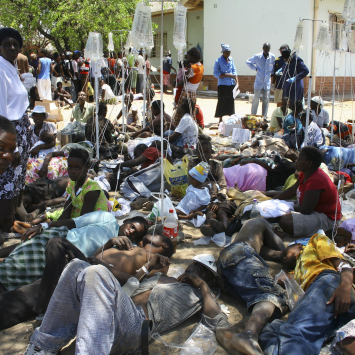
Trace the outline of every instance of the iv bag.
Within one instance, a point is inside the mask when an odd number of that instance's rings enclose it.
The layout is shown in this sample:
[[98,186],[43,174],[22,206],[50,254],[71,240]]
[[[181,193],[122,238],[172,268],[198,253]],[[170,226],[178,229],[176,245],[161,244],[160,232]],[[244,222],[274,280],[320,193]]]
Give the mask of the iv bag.
[[108,49],[111,53],[114,49],[113,36],[113,34],[111,31],[108,35],[109,41],[108,45]]
[[86,46],[85,51],[85,58],[87,58],[91,60],[92,61],[96,61],[100,60],[103,55],[103,43],[101,34],[96,32],[90,32],[89,35]]
[[154,46],[152,26],[151,15],[151,7],[142,3],[137,4],[137,5],[133,23],[132,28],[132,45],[138,49],[147,47]]
[[330,51],[331,47],[331,44],[329,30],[329,24],[325,23],[321,23],[319,27],[317,37],[314,46],[316,48],[319,50],[328,51]]
[[125,43],[124,48],[127,55],[129,51],[129,50],[132,45],[131,36],[131,31],[129,31],[127,38],[126,45]]
[[342,14],[342,16],[346,21],[346,23],[350,23],[351,24],[355,22],[355,0],[345,0],[344,2],[344,6]]
[[299,21],[298,25],[297,26],[295,38],[294,43],[294,50],[299,51],[302,45],[303,29],[303,21]]
[[186,48],[186,16],[187,8],[181,4],[177,4],[174,10],[174,26],[173,43],[175,47],[178,51],[178,60],[182,62],[183,58],[182,53],[184,48]]

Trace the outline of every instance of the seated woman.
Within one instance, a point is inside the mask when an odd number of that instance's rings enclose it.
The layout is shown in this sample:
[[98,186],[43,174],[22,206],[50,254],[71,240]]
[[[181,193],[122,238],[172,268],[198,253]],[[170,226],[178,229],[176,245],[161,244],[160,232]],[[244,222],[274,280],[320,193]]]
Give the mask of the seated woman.
[[302,101],[295,101],[294,107],[295,108],[291,107],[292,112],[287,115],[284,120],[283,126],[284,132],[285,134],[290,133],[292,129],[296,128],[297,132],[298,131],[302,128],[301,120],[300,122],[299,116],[300,114],[303,110],[303,106]]
[[[134,97],[132,93],[128,93],[130,94],[125,95],[125,105],[124,109],[126,114],[125,121],[126,128],[127,132],[137,132],[138,128],[139,124],[140,126],[139,119],[139,113],[137,107],[133,105],[133,103]],[[119,121],[122,116],[122,109],[117,116],[116,120],[113,123],[115,127],[116,130],[120,132],[122,131],[122,124],[118,124]]]
[[116,98],[110,86],[102,79],[100,80],[101,96],[101,102],[103,102],[107,104],[115,104],[116,100]]
[[312,147],[304,147],[301,151],[298,159],[295,165],[296,170],[300,172],[297,183],[291,187],[275,196],[274,199],[286,200],[291,198],[296,195],[298,204],[292,212],[288,213],[281,217],[279,223],[283,231],[294,237],[304,237],[311,236],[316,233],[320,228],[326,231],[333,228],[336,223],[342,218],[341,207],[336,187],[329,177],[319,168],[323,159],[319,149]]

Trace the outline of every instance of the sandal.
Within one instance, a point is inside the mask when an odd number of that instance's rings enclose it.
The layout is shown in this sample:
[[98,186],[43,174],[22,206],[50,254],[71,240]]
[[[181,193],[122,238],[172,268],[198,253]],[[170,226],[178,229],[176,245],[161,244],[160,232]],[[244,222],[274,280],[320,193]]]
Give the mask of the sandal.
[[200,229],[201,233],[205,236],[209,236],[212,237],[216,234],[214,230],[210,227],[206,225],[204,225],[200,227]]
[[216,234],[220,233],[225,232],[226,228],[225,227],[222,223],[215,219],[211,218],[210,220],[210,224],[212,228],[216,231]]

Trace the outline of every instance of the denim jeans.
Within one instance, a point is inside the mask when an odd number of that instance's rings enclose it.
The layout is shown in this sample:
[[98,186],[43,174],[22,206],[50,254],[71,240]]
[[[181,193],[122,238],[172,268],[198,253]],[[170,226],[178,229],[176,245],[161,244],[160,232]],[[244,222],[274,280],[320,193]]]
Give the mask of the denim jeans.
[[[183,139],[181,134],[174,142],[171,142],[171,144],[181,147],[183,147],[184,143],[183,145]],[[164,137],[167,137],[173,134],[174,132],[173,130],[169,130],[164,132]]]
[[75,355],[100,354],[110,354],[112,348],[118,354],[139,348],[141,343],[141,327],[145,317],[143,309],[135,306],[131,299],[122,289],[119,283],[108,269],[101,265],[92,266],[84,261],[73,259],[64,270],[52,297],[40,328],[36,329],[31,339],[31,343],[42,350],[57,352],[77,335]]
[[269,102],[270,94],[270,90],[262,89],[254,89],[254,99],[252,103],[252,107],[251,112],[252,115],[256,115],[257,113],[259,103],[259,99],[261,92],[263,92],[262,105],[262,113],[263,117],[267,117]]
[[297,303],[286,321],[276,320],[265,326],[259,338],[259,343],[265,355],[314,355],[319,354],[325,339],[332,334],[333,330],[354,318],[355,314],[354,300],[353,296],[350,310],[345,314],[341,315],[334,319],[334,302],[330,305],[326,305],[331,296],[340,283],[340,276],[334,272],[322,272],[315,280],[307,290],[303,297]]

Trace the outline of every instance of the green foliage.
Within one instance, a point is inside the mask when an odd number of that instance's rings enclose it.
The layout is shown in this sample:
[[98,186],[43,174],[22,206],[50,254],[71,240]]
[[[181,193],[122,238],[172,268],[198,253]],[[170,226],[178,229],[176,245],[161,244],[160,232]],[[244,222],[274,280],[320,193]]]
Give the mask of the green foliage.
[[[132,27],[132,22],[135,9],[138,0],[65,0],[61,1],[55,0],[0,0],[0,23],[4,26],[12,27],[18,29],[27,42],[39,34],[51,41],[58,51],[81,49],[85,48],[87,38],[90,31],[96,31],[102,34],[104,42],[104,47],[107,47],[108,39],[108,33],[114,30],[129,29]],[[112,32],[116,51],[120,46],[120,37],[119,32]],[[127,35],[124,32],[123,39],[124,44]]]

